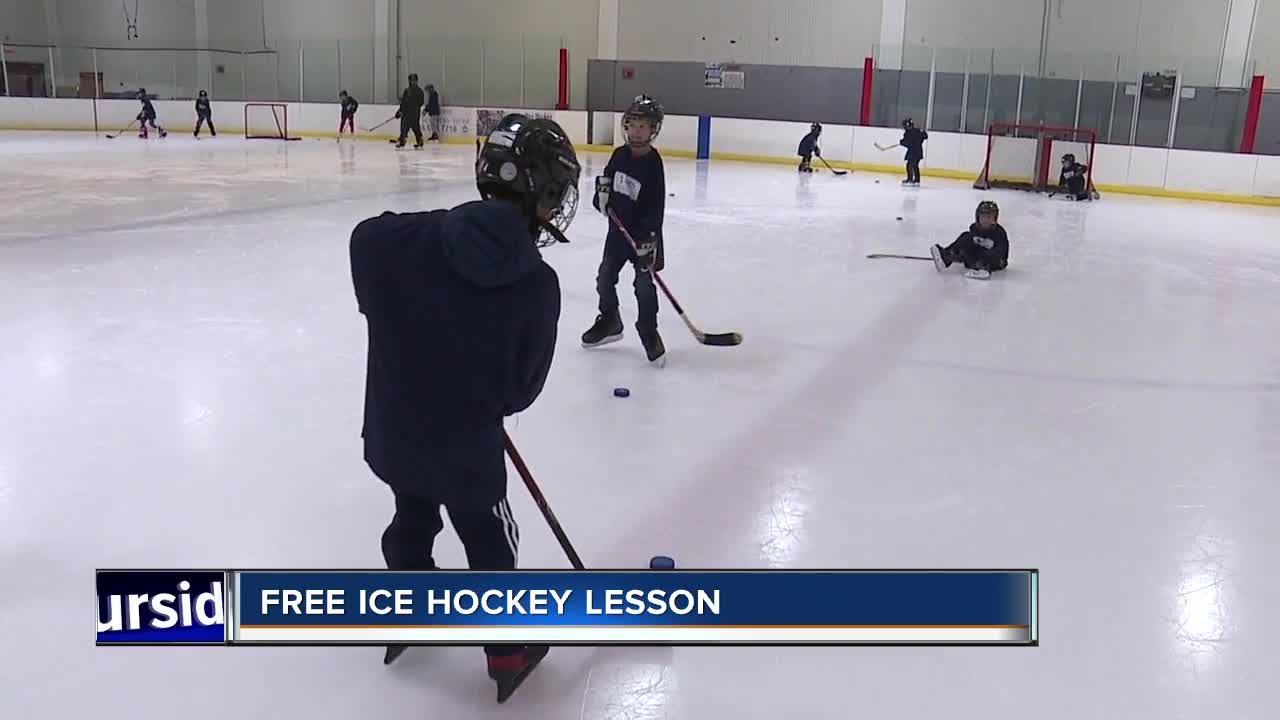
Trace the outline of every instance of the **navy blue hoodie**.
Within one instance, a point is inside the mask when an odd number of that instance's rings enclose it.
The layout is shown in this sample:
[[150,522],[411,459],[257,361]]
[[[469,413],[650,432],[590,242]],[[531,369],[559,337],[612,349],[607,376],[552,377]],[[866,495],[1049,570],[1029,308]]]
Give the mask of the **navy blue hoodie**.
[[514,205],[498,200],[470,202],[448,211],[402,214],[386,213],[358,224],[349,243],[352,274],[358,305],[368,324],[368,359],[363,433],[366,462],[391,487],[441,502],[492,506],[505,496],[506,482],[502,418],[527,409],[542,391],[553,357],[560,311],[560,290],[557,275],[542,259],[525,217]]

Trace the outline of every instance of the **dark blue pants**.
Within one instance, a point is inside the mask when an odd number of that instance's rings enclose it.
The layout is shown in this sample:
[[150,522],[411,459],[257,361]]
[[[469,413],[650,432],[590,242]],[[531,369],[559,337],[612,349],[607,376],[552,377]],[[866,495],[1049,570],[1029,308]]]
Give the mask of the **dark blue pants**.
[[596,285],[599,298],[599,310],[602,315],[611,316],[619,316],[619,303],[617,288],[621,271],[626,264],[631,263],[634,270],[634,278],[633,285],[638,306],[638,315],[636,327],[639,332],[655,331],[657,327],[658,299],[656,286],[651,273],[640,269],[635,263],[637,259],[634,250],[626,244],[626,239],[616,239],[611,237],[606,241],[603,255],[598,271]]
[[[506,499],[491,507],[482,507],[466,504],[445,505],[438,499],[419,496],[400,490],[393,490],[395,499],[395,516],[382,535],[382,550],[388,568],[392,570],[437,570],[433,555],[434,540],[444,527],[441,511],[442,507],[448,512],[450,521],[463,544],[469,567],[474,570],[511,570],[516,567],[519,530]],[[509,655],[521,651],[520,645],[489,645],[484,648],[487,655]]]

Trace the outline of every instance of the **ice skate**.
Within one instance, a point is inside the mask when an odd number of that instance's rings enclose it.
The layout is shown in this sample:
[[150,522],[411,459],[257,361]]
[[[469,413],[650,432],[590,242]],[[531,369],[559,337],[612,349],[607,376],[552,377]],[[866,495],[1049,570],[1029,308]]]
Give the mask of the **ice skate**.
[[935,244],[930,249],[931,256],[936,269],[940,273],[946,270],[949,266],[951,261],[945,248]]
[[618,341],[623,337],[623,324],[617,315],[608,316],[601,314],[597,316],[595,323],[582,335],[582,343],[584,347],[589,348],[597,347]]
[[974,269],[970,269],[965,273],[965,277],[972,279],[983,280],[989,280],[991,276],[990,271],[982,268],[978,268]]
[[549,646],[529,646],[516,654],[508,656],[487,656],[489,678],[494,680],[497,686],[497,703],[505,703],[545,657],[549,650]]
[[409,645],[390,645],[386,647],[383,661],[384,665],[390,665],[408,649]]
[[640,339],[645,349],[647,358],[649,362],[660,367],[665,366],[665,347],[660,335],[656,329],[648,331],[639,331]]

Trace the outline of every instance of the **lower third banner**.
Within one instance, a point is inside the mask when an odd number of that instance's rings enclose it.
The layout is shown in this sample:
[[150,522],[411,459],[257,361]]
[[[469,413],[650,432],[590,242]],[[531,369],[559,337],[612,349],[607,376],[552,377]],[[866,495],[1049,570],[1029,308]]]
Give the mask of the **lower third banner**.
[[882,645],[886,644],[969,645],[1035,645],[1038,641],[1038,573],[1034,570],[999,571],[521,571],[497,573],[462,571],[402,572],[360,571],[243,571],[231,573],[229,641],[234,644],[482,644],[487,643],[701,645]]

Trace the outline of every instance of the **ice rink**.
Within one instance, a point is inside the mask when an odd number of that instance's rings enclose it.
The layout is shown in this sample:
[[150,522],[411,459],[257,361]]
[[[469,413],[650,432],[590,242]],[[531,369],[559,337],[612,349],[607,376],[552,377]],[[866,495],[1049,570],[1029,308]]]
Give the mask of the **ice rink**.
[[[478,648],[413,649],[389,669],[376,648],[94,648],[90,621],[95,567],[382,567],[378,539],[392,512],[391,495],[363,464],[360,437],[366,333],[351,290],[346,243],[356,222],[381,212],[442,208],[475,198],[470,146],[395,153],[385,142],[197,140],[174,133],[167,141],[35,133],[0,133],[0,611],[0,718],[425,718],[708,719],[712,718],[1267,719],[1276,717],[1274,650],[1280,642],[1280,522],[1280,210],[1105,195],[1100,203],[1078,204],[926,177],[920,189],[902,189],[896,175],[798,176],[793,167],[667,159],[666,280],[699,326],[746,335],[740,348],[699,347],[664,302],[665,370],[648,366],[635,333],[629,269],[622,282],[625,341],[589,352],[577,340],[595,317],[594,277],[606,224],[584,201],[567,245],[545,250],[565,292],[558,355],[542,399],[507,426],[588,566],[642,568],[653,554],[672,554],[686,568],[1033,567],[1041,568],[1041,648],[556,649],[507,706],[497,706]],[[1011,241],[1011,268],[987,283],[936,273],[929,262],[865,258],[871,252],[919,254],[965,230],[983,196],[998,200]],[[566,567],[561,551],[513,471],[509,478],[524,567]],[[448,529],[437,544],[442,565],[463,566],[461,547]],[[584,189],[607,156],[584,154]]]

